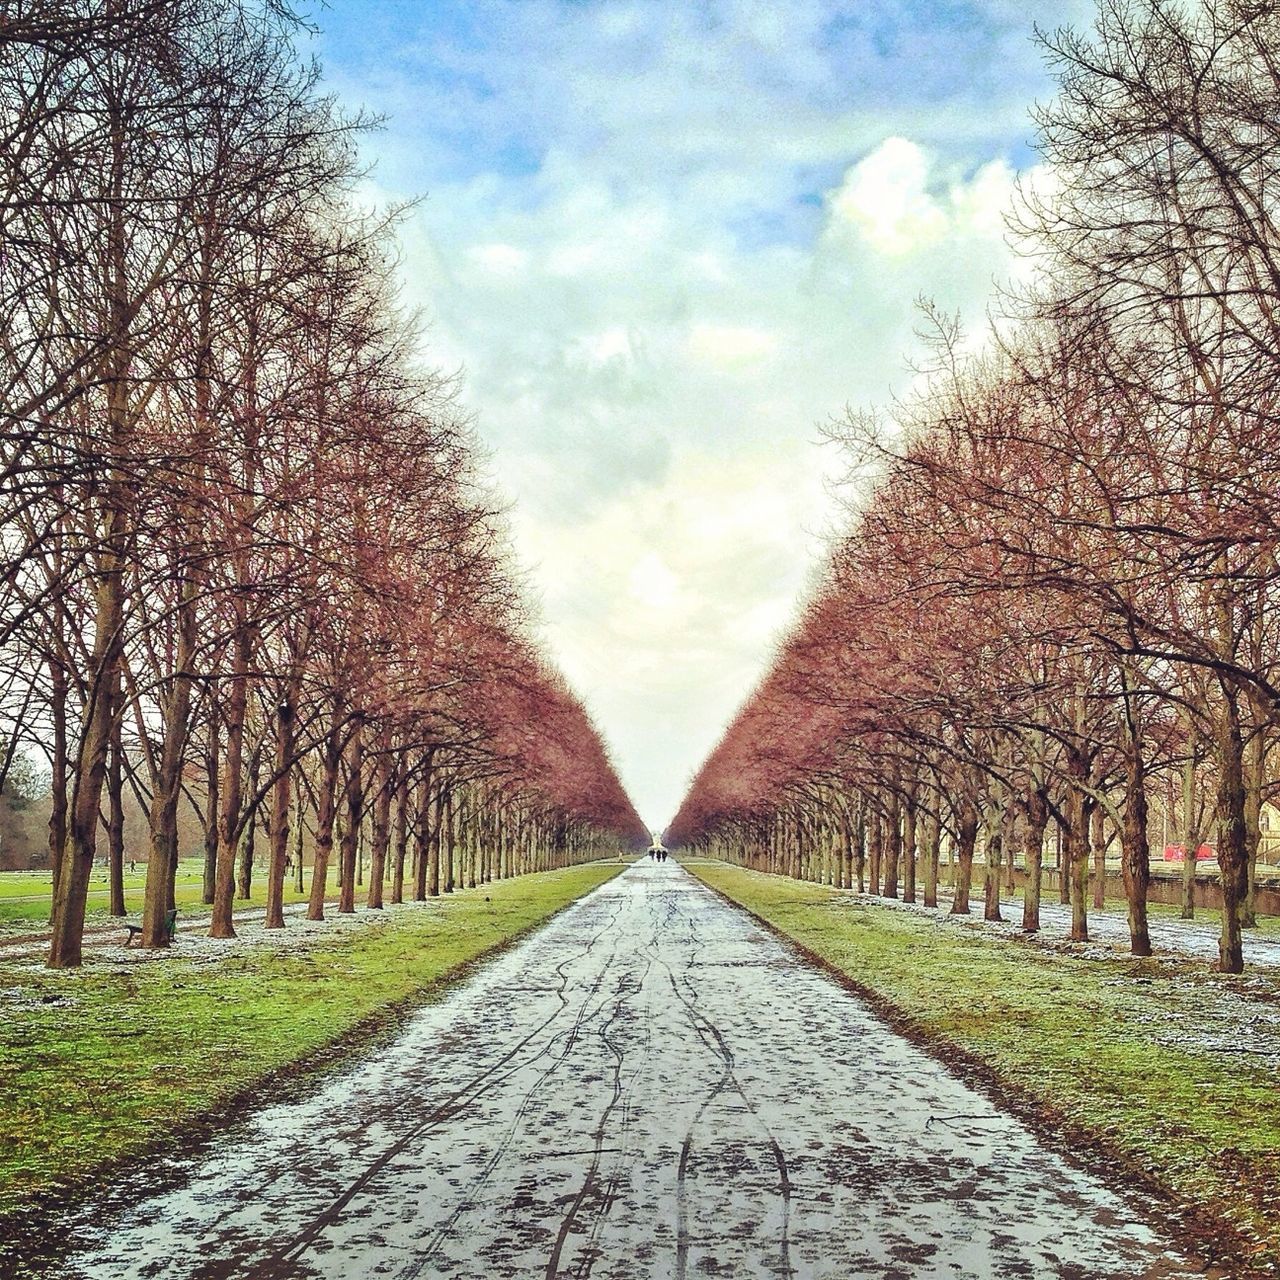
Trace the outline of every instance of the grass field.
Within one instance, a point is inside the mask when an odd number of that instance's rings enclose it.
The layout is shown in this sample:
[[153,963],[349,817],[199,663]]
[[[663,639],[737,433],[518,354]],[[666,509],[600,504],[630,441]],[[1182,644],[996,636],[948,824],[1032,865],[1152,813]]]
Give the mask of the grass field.
[[[35,930],[48,921],[51,893],[51,872],[47,871],[0,872],[0,928],[6,932]],[[201,859],[187,859],[180,863],[176,879],[175,898],[181,914],[193,915],[209,911],[202,903],[203,872]],[[90,885],[86,917],[90,924],[108,923],[109,890],[105,869],[95,869]],[[126,867],[124,878],[126,912],[137,916],[142,910],[145,864],[139,860],[133,873]],[[266,879],[263,867],[255,868],[251,899],[237,901],[237,907],[265,904]],[[291,877],[286,884],[285,902],[304,901],[307,893],[296,893]]]
[[972,1067],[997,1096],[1076,1146],[1088,1148],[1166,1200],[1221,1228],[1211,1244],[1222,1250],[1243,1250],[1254,1264],[1280,1263],[1280,1090],[1277,1086],[1279,985],[1273,976],[1240,980],[1210,973],[1204,962],[1163,960],[1123,962],[1071,957],[902,911],[879,907],[845,893],[715,863],[691,861],[688,869],[852,980],[905,1029],[932,1046],[942,1057]]
[[34,961],[0,961],[0,1213],[21,1208],[33,1195],[80,1184],[106,1164],[159,1142],[195,1117],[224,1105],[273,1074],[376,1021],[476,958],[526,931],[623,869],[614,861],[528,876],[455,893],[293,950],[245,948],[216,963],[174,955],[126,969],[95,958],[81,971],[47,972]]

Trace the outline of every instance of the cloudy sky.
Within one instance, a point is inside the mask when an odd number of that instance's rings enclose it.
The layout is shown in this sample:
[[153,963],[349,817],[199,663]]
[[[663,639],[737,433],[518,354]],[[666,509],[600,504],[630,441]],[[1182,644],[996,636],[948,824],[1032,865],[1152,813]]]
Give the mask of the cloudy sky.
[[367,148],[379,195],[425,197],[403,230],[405,292],[430,318],[429,359],[459,370],[498,484],[514,501],[514,540],[541,604],[548,647],[595,715],[643,818],[659,829],[677,808],[689,778],[764,668],[835,520],[827,479],[838,467],[817,426],[849,405],[873,405],[908,383],[915,300],[924,293],[979,320],[994,286],[1012,270],[1001,224],[1016,174],[1036,163],[1028,106],[1050,90],[1030,29],[1086,17],[1079,0],[331,0],[318,45],[333,90],[388,117]]

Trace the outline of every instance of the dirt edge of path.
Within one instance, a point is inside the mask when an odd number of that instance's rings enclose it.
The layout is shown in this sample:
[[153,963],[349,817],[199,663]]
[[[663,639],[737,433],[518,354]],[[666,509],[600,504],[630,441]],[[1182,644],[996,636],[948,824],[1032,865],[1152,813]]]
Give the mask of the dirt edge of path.
[[807,962],[821,970],[858,997],[895,1032],[924,1051],[1005,1112],[1012,1114],[1065,1161],[1100,1179],[1125,1200],[1157,1233],[1168,1236],[1170,1221],[1157,1220],[1149,1208],[1135,1201],[1135,1196],[1147,1196],[1163,1205],[1177,1229],[1170,1237],[1211,1280],[1274,1280],[1280,1273],[1272,1265],[1261,1266],[1250,1256],[1250,1241],[1209,1204],[1191,1202],[1143,1169],[1104,1135],[1070,1121],[1024,1087],[1007,1079],[978,1055],[922,1025],[910,1012],[856,979],[764,917],[690,870],[698,883],[757,922]]
[[[271,1070],[212,1108],[186,1117],[145,1145],[102,1162],[54,1187],[34,1193],[25,1207],[0,1214],[0,1278],[19,1280],[31,1273],[25,1267],[50,1261],[64,1254],[69,1219],[75,1221],[84,1210],[83,1201],[88,1192],[99,1192],[110,1209],[126,1207],[137,1194],[137,1185],[131,1181],[127,1187],[108,1185],[116,1174],[172,1152],[180,1142],[184,1155],[199,1155],[223,1132],[260,1107],[285,1101],[292,1086],[307,1084],[392,1040],[421,1008],[441,998],[448,990],[616,878],[612,877],[465,961],[416,990],[377,1009],[329,1041],[278,1068]],[[153,1188],[162,1189],[180,1179],[180,1171],[154,1170]]]

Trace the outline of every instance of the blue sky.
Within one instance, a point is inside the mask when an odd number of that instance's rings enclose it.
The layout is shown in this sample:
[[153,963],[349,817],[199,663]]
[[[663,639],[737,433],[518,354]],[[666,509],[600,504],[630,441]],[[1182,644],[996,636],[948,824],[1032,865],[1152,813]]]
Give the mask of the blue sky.
[[908,386],[915,299],[923,293],[979,322],[996,284],[1019,270],[1002,225],[1017,177],[1035,166],[1029,106],[1052,90],[1031,38],[1033,23],[1087,22],[1089,8],[1076,2],[909,3],[842,0],[580,0],[336,0],[315,14],[328,85],[347,103],[385,114],[388,125],[366,143],[372,199],[425,197],[404,228],[403,289],[431,321],[425,360],[459,370],[498,484],[515,500],[514,538],[541,602],[547,643],[597,717],[643,816],[659,828],[675,809],[690,775],[762,670],[837,518],[827,482],[839,462],[817,444],[817,425],[848,405],[873,405]]
[[[327,67],[365,101],[393,113],[392,136],[424,144],[387,162],[389,180],[420,180],[424,175],[449,180],[484,172],[523,177],[570,134],[580,141],[594,134],[607,164],[609,119],[581,119],[579,107],[603,87],[670,89],[682,69],[691,74],[676,97],[652,95],[647,114],[652,121],[687,116],[691,92],[698,112],[717,112],[725,122],[786,110],[819,119],[862,118],[868,123],[896,114],[916,122],[915,140],[979,157],[995,150],[1027,154],[1026,104],[1048,84],[1031,44],[1031,22],[1056,23],[1064,11],[1061,5],[826,3],[811,4],[543,3],[538,0],[455,0],[449,3],[411,3],[406,0],[338,0],[315,16],[324,29],[319,47]],[[705,150],[713,161],[717,138],[712,135]],[[643,183],[654,175],[631,172],[630,180]]]

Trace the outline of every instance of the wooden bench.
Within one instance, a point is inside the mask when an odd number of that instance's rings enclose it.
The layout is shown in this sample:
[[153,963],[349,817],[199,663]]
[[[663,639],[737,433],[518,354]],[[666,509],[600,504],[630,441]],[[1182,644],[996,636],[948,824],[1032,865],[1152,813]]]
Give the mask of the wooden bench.
[[[143,923],[126,921],[124,926],[127,931],[125,946],[129,947],[135,937],[140,937],[143,931]],[[177,912],[176,908],[170,910],[166,916],[165,927],[167,939],[172,942],[175,937]]]

